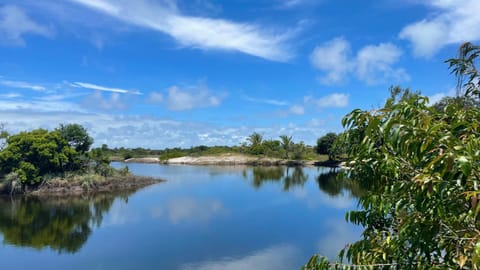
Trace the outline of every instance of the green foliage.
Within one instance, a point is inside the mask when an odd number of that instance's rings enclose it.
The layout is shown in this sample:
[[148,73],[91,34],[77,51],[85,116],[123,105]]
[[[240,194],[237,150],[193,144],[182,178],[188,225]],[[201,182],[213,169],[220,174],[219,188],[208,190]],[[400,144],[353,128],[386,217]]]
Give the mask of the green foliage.
[[282,148],[285,153],[285,159],[289,159],[289,154],[292,149],[293,143],[292,136],[282,135],[280,136],[281,142],[280,140],[281,146]]
[[[343,119],[343,124],[347,129],[344,136],[351,159],[347,164],[350,178],[369,190],[359,201],[360,210],[348,212],[347,220],[364,228],[363,239],[349,246],[339,256],[347,259],[353,264],[342,264],[341,268],[315,256],[304,269],[360,269],[369,267],[379,269],[480,269],[480,191],[478,186],[480,179],[480,109],[476,106],[466,108],[462,102],[447,102],[441,111],[429,105],[426,97],[410,93],[398,99],[399,91],[387,101],[382,109],[371,111],[354,110]],[[467,99],[478,99],[478,71],[473,64],[480,51],[478,46],[469,45],[461,50],[462,58],[449,61],[460,81]],[[464,83],[463,76],[468,76],[467,83]]]
[[69,144],[72,147],[79,153],[83,153],[88,152],[90,148],[93,143],[93,138],[90,137],[86,129],[82,126],[78,124],[69,124],[65,125],[61,124],[57,130],[60,134]]
[[250,143],[249,149],[249,153],[253,155],[260,155],[265,154],[265,149],[263,145],[262,144],[263,140],[263,136],[260,134],[256,132],[252,133],[247,139]]
[[6,145],[6,141],[9,136],[9,133],[5,130],[5,126],[4,123],[0,123],[0,152]]
[[41,176],[52,173],[61,173],[67,171],[75,166],[75,157],[77,153],[60,134],[58,131],[51,132],[41,129],[28,132],[22,132],[18,134],[10,136],[7,140],[7,147],[0,152],[0,169],[2,174],[7,174],[13,172],[17,173],[23,184],[27,184],[31,185],[38,184],[41,180]]
[[329,156],[329,160],[333,160],[335,157],[336,153],[335,152],[336,148],[334,148],[334,144],[338,137],[338,135],[332,132],[331,132],[321,137],[317,140],[317,146],[316,150],[318,154],[322,154],[327,155]]
[[94,172],[103,176],[111,176],[114,172],[113,168],[109,166],[110,162],[110,159],[108,153],[100,148],[94,148],[96,149],[92,149],[89,153],[89,157],[91,161],[90,165]]

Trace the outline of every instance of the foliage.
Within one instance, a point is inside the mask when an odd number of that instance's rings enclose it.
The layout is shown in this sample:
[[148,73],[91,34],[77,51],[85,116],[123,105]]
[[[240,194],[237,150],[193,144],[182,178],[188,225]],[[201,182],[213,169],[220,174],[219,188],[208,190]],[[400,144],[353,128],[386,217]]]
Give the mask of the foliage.
[[96,173],[106,177],[107,176],[111,176],[114,172],[113,168],[109,166],[110,162],[110,159],[106,151],[103,151],[102,148],[94,148],[96,149],[92,149],[89,153],[89,157],[91,161],[90,166],[92,170]]
[[50,132],[43,129],[38,129],[30,132],[22,132],[18,134],[10,136],[7,140],[7,147],[0,152],[0,169],[2,174],[7,174],[11,172],[17,173],[22,183],[32,185],[40,182],[41,176],[52,173],[59,173],[64,172],[76,167],[75,160],[77,153],[60,134],[57,130]]
[[262,144],[263,140],[263,136],[260,134],[256,132],[252,133],[247,139],[250,143],[249,150],[250,154],[256,155],[260,155],[265,153],[265,150],[263,145]]
[[317,140],[317,147],[316,149],[317,153],[322,154],[328,155],[330,161],[334,159],[336,154],[335,151],[334,144],[337,139],[338,135],[332,132],[331,132],[321,137]]
[[78,124],[69,124],[65,125],[61,124],[57,129],[60,134],[69,144],[72,147],[79,153],[84,153],[88,151],[93,143],[93,138],[90,137],[86,129],[82,126]]
[[[340,257],[348,259],[352,264],[342,264],[341,268],[412,269],[480,269],[480,209],[478,184],[480,176],[480,108],[474,107],[466,108],[459,102],[447,103],[442,111],[428,105],[428,98],[415,94],[410,94],[400,98],[390,97],[382,109],[373,111],[354,110],[343,119],[343,124],[347,129],[345,137],[351,159],[348,163],[350,178],[370,190],[358,200],[361,209],[347,213],[347,221],[364,226],[363,239],[349,246],[340,253]],[[466,90],[460,92],[469,98],[478,98],[478,73],[473,65],[480,49],[474,45],[475,50],[460,49],[466,56],[450,61],[455,73],[470,76],[464,85]],[[323,258],[313,257],[305,269],[339,269],[338,264],[331,264]]]
[[285,153],[285,159],[289,159],[289,153],[291,150],[294,143],[293,144],[292,136],[282,135],[280,137],[281,141],[280,142],[282,148]]
[[4,123],[0,123],[0,152],[6,145],[6,139],[8,138],[9,134],[5,129],[5,127]]

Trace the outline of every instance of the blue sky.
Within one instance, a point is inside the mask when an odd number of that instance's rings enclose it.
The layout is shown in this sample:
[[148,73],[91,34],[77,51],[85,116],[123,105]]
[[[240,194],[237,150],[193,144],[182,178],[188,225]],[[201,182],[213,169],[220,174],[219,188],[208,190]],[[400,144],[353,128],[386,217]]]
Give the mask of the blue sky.
[[283,134],[292,135],[294,140],[314,144],[317,138],[325,133],[342,131],[341,118],[352,109],[359,108],[367,110],[380,107],[389,94],[388,86],[399,85],[420,91],[431,98],[432,102],[452,93],[455,82],[443,60],[455,56],[459,43],[480,41],[480,0],[428,0],[384,1],[306,0],[138,0],[134,1],[124,0],[0,0],[0,119],[11,133],[38,128],[53,129],[61,123],[79,123],[86,126],[98,145],[105,143],[112,147],[188,147],[196,145],[239,145],[253,130],[274,139]]

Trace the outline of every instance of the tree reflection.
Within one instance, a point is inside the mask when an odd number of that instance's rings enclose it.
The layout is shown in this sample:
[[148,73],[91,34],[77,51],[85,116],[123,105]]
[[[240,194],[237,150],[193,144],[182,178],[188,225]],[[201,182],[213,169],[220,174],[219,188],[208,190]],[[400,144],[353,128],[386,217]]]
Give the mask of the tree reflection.
[[254,167],[252,170],[252,185],[256,188],[260,188],[264,183],[268,182],[272,182],[283,183],[283,190],[287,191],[296,186],[303,186],[308,179],[308,175],[305,174],[302,167],[292,167],[294,168],[286,167],[288,168],[275,166],[276,167]]
[[30,197],[10,198],[0,197],[0,231],[3,235],[3,241],[8,244],[25,247],[32,247],[38,249],[42,249],[48,247],[59,252],[75,253],[83,246],[92,232],[92,227],[101,225],[104,215],[109,211],[116,197],[120,197],[127,200],[131,192],[113,195],[111,194],[100,194],[90,197],[56,198],[38,198]]
[[320,190],[332,196],[337,196],[342,194],[346,190],[350,192],[353,197],[358,198],[362,196],[366,191],[360,186],[358,182],[353,181],[343,174],[339,173],[337,169],[332,169],[328,171],[320,174],[316,179]]

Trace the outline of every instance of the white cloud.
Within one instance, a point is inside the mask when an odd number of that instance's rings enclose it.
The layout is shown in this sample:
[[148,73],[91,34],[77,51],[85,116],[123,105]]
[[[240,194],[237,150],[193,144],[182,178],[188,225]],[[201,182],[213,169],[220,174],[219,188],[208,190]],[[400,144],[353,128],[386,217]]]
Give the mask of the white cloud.
[[168,216],[171,223],[176,224],[183,222],[192,221],[208,222],[215,216],[225,211],[223,204],[217,200],[201,200],[190,198],[175,198],[167,202],[166,208],[166,212]]
[[208,261],[197,263],[192,263],[184,265],[181,269],[184,270],[190,270],[194,269],[199,270],[237,270],[252,269],[261,270],[274,269],[281,270],[294,269],[298,267],[295,263],[301,252],[296,247],[289,245],[282,245],[280,246],[274,246],[263,250],[259,250],[250,255],[243,257],[234,259],[230,257],[214,261]]
[[210,93],[207,87],[202,86],[198,86],[190,88],[181,89],[176,86],[171,86],[167,91],[168,93],[165,101],[168,109],[176,111],[196,109],[197,108],[215,107],[220,105],[222,101],[223,96],[216,96]]
[[267,31],[264,26],[246,23],[238,23],[222,19],[215,19],[204,17],[197,17],[184,15],[180,12],[172,1],[163,1],[160,3],[155,3],[151,1],[106,0],[71,0],[71,1],[96,10],[128,23],[158,31],[169,35],[182,45],[184,46],[203,49],[212,49],[232,51],[236,51],[270,60],[279,61],[286,61],[291,58],[291,54],[287,48],[286,43],[292,36],[295,31],[286,31],[282,33],[277,33],[273,31]]
[[314,98],[309,96],[305,97],[305,103],[309,104],[313,104],[318,107],[317,108],[321,109],[328,108],[342,108],[348,106],[349,100],[349,96],[348,94],[338,93],[332,93],[332,94],[325,96],[322,97],[318,99],[314,99]]
[[29,18],[25,12],[20,8],[16,6],[11,5],[7,5],[0,8],[0,41],[8,44],[19,45],[24,45],[24,41],[23,37],[27,34],[34,34],[43,36],[47,37],[51,37],[53,34],[52,30],[36,22]]
[[429,104],[433,104],[432,105],[440,101],[442,98],[447,97],[452,97],[456,96],[456,90],[454,87],[447,92],[442,92],[436,93],[432,95],[428,96],[429,100]]
[[136,90],[127,90],[119,88],[115,88],[103,86],[98,85],[89,83],[81,82],[75,82],[69,85],[76,87],[94,90],[110,92],[117,93],[126,94],[130,94],[141,95],[142,93]]
[[126,109],[129,102],[118,93],[113,92],[106,97],[100,92],[96,92],[86,97],[83,102],[83,106],[89,108],[105,110],[122,110]]
[[432,56],[442,48],[447,45],[461,43],[467,41],[476,41],[480,40],[480,17],[478,13],[480,9],[480,1],[476,0],[466,0],[462,1],[448,0],[428,0],[421,2],[433,9],[432,13],[429,17],[408,25],[401,30],[399,37],[407,40],[411,42],[415,56],[428,57]]
[[163,102],[164,98],[163,99],[163,95],[162,93],[153,91],[149,95],[148,101],[151,103],[159,103]]
[[402,51],[396,46],[390,43],[382,43],[378,45],[368,45],[360,49],[355,56],[352,54],[350,43],[342,37],[338,37],[319,46],[315,47],[310,57],[311,62],[314,67],[326,74],[320,77],[320,81],[325,84],[340,84],[348,80],[351,75],[355,76],[359,80],[364,82],[369,85],[379,84],[392,81],[397,82],[408,81],[410,78],[404,69],[393,67],[399,60],[402,55]]
[[299,115],[303,115],[305,112],[305,108],[303,106],[299,105],[294,105],[290,107],[289,111],[293,114]]
[[327,42],[320,46],[315,47],[310,57],[310,59],[314,67],[326,73],[327,74],[319,79],[326,84],[336,84],[346,80],[347,78],[347,74],[352,70],[353,66],[351,56],[350,58],[351,50],[350,45],[344,38],[340,37]]
[[398,61],[402,54],[402,51],[397,47],[390,43],[380,43],[382,44],[365,46],[358,52],[356,62],[356,70],[358,78],[370,85],[376,84],[390,80],[399,81],[409,81],[409,76],[403,68],[391,68]]
[[33,84],[28,82],[21,81],[1,80],[0,79],[0,84],[8,87],[17,88],[28,89],[36,91],[45,91],[46,89],[45,87],[37,84]]

